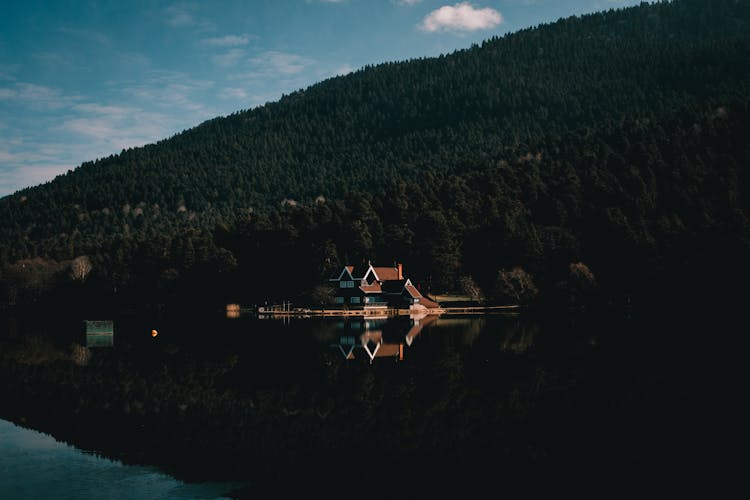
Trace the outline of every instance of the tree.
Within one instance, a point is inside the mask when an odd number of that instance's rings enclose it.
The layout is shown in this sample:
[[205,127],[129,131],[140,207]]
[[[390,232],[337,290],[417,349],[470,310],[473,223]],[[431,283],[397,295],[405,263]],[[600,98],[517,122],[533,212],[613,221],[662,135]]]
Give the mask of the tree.
[[597,287],[596,279],[592,271],[583,262],[569,263],[568,288],[571,302],[577,303],[589,296]]
[[473,300],[481,303],[484,299],[483,292],[471,276],[463,276],[459,278],[459,286],[461,293],[469,297]]
[[82,255],[72,260],[70,264],[70,274],[73,280],[77,281],[84,282],[87,277],[91,271],[93,267],[91,262],[88,256]]
[[332,287],[328,285],[318,285],[313,288],[310,292],[310,299],[314,304],[319,305],[329,305],[334,303],[334,291]]
[[539,292],[534,283],[532,275],[523,270],[519,265],[509,270],[505,269],[501,269],[498,273],[495,290],[497,299],[506,302],[512,302],[516,304],[526,304],[532,301]]

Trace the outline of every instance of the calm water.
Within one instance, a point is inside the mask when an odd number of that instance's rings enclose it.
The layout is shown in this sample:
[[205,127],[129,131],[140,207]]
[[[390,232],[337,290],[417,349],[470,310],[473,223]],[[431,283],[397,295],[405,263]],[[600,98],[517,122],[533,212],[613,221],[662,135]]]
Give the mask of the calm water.
[[[504,463],[569,464],[576,470],[598,465],[603,472],[632,470],[635,463],[642,474],[660,470],[665,459],[684,468],[699,462],[694,432],[690,441],[683,438],[698,421],[693,403],[705,401],[702,381],[693,368],[707,360],[702,338],[724,330],[712,320],[698,323],[693,316],[678,324],[678,316],[632,319],[629,314],[531,318],[489,316],[301,318],[285,319],[214,316],[199,318],[178,315],[115,319],[115,347],[94,349],[92,365],[86,372],[88,387],[99,387],[99,372],[107,394],[122,394],[130,381],[121,379],[124,369],[137,385],[141,379],[155,383],[154,392],[138,396],[147,420],[160,418],[166,412],[179,418],[184,399],[169,387],[193,386],[226,417],[226,426],[233,426],[226,443],[214,441],[213,435],[224,438],[224,425],[201,415],[202,400],[189,408],[213,434],[210,441],[191,440],[192,435],[174,436],[200,451],[216,442],[220,453],[243,438],[239,479],[252,484],[262,479],[254,466],[265,461],[264,455],[255,456],[253,427],[244,428],[236,422],[265,422],[264,430],[291,447],[300,443],[318,450],[322,435],[337,439],[340,427],[349,433],[342,443],[357,439],[354,449],[383,450],[361,435],[377,435],[400,453],[401,443],[416,453],[411,443],[449,442],[504,451]],[[0,499],[29,498],[218,498],[235,488],[224,484],[185,484],[151,467],[128,466],[79,451],[49,437],[0,421]],[[63,328],[59,319],[48,324],[24,318],[7,322],[0,335],[8,347],[24,349],[28,358],[66,357],[71,340],[83,341],[78,320]],[[275,421],[242,409],[262,404]],[[65,341],[26,343],[25,337],[58,338],[67,333]],[[321,472],[307,471],[326,485],[329,471],[324,465]],[[65,404],[78,393],[73,390],[53,404]],[[298,422],[314,422],[313,432],[308,434]],[[191,465],[204,456],[183,456]],[[299,470],[281,471],[282,479]],[[325,417],[301,420],[311,413]],[[227,389],[233,396],[220,399]]]
[[224,484],[207,483],[201,484],[185,484],[150,467],[140,466],[130,466],[82,451],[60,442],[45,434],[23,428],[0,419],[0,496],[3,500],[30,499],[209,499],[229,498],[222,495],[232,488]]

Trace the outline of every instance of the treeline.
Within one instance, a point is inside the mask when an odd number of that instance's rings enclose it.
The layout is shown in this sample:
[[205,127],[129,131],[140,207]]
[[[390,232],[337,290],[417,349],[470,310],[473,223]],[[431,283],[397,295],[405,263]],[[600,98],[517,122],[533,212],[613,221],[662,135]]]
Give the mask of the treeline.
[[[597,286],[608,296],[623,300],[690,288],[694,292],[747,275],[746,255],[750,245],[747,198],[749,149],[745,131],[750,129],[750,6],[746,2],[681,0],[576,17],[486,41],[481,45],[440,57],[366,67],[350,75],[330,79],[265,106],[218,118],[164,141],[85,164],[47,184],[24,190],[0,200],[0,286],[7,304],[10,296],[23,297],[23,261],[37,258],[51,266],[86,255],[91,271],[80,283],[92,296],[144,301],[200,299],[254,301],[276,299],[311,290],[343,264],[368,260],[385,265],[398,260],[423,291],[441,292],[472,284],[488,297],[508,302],[507,277],[518,266],[533,280],[540,299],[569,300],[577,294],[571,288]],[[50,290],[73,279],[62,273]]]

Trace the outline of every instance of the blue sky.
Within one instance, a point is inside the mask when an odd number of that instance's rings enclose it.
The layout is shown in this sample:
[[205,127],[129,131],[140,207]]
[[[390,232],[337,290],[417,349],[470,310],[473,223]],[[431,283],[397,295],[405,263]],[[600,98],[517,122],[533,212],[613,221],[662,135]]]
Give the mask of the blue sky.
[[67,1],[3,0],[0,19],[0,197],[48,180],[82,163],[162,139],[212,118],[273,101],[285,94],[338,74],[344,74],[370,64],[449,53],[494,36],[570,16],[640,3],[634,0],[473,0],[466,2],[435,0],[274,0],[150,1],[143,0]]

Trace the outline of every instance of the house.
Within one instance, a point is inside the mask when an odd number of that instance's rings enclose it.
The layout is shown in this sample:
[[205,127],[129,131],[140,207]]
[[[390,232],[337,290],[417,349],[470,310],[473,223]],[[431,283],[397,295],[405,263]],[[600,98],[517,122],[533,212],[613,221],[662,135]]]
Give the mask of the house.
[[337,276],[330,279],[335,288],[335,303],[339,306],[351,309],[385,309],[390,308],[418,310],[438,309],[439,305],[435,302],[423,296],[413,284],[410,279],[404,277],[402,264],[398,263],[391,267],[375,267],[369,261],[366,265],[356,266],[346,265]]

